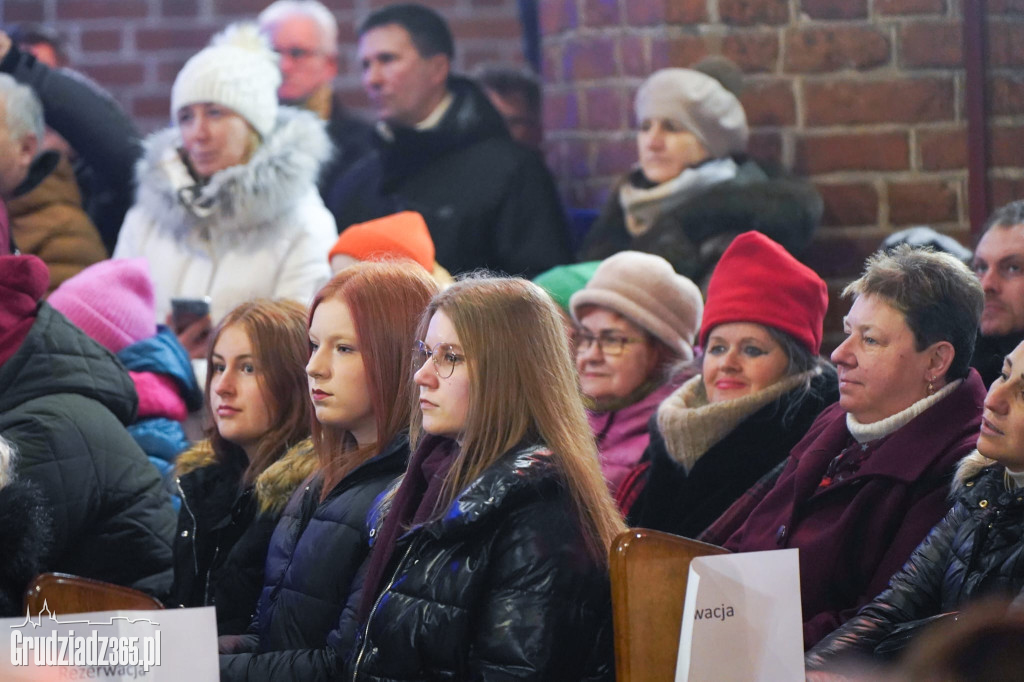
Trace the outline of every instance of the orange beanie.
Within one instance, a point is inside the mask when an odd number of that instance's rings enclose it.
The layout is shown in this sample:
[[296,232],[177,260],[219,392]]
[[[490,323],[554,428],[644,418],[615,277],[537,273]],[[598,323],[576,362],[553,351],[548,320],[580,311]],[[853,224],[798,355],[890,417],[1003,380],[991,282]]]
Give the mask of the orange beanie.
[[421,214],[413,211],[404,211],[366,222],[352,225],[343,231],[328,254],[328,260],[339,254],[347,255],[362,261],[402,257],[416,261],[429,272],[434,268],[435,248],[426,223]]

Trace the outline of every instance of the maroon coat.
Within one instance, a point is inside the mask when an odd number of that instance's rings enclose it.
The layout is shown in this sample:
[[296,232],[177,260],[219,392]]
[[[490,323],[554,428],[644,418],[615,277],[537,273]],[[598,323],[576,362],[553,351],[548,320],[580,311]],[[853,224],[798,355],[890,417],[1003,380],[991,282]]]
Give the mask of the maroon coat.
[[[732,551],[756,551],[799,547],[805,649],[811,647],[878,594],[932,528],[949,510],[948,485],[957,462],[975,448],[986,390],[977,372],[972,369],[968,379],[949,395],[891,435],[862,446],[856,443],[846,428],[846,414],[837,403],[825,409],[794,449],[777,483],[724,545]],[[833,459],[847,449],[846,461],[859,460],[859,464],[824,488],[818,487]]]

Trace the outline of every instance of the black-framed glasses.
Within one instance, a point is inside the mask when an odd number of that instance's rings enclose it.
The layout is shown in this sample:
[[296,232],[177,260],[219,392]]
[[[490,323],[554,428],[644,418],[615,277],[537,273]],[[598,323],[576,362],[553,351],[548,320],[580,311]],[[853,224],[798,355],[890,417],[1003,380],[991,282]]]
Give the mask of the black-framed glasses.
[[422,368],[428,358],[432,359],[436,374],[443,379],[451,378],[456,366],[465,361],[465,356],[458,352],[453,344],[445,343],[439,343],[432,349],[422,341],[417,341],[413,349],[413,371],[415,372]]
[[576,354],[586,353],[596,343],[602,354],[612,356],[621,355],[627,344],[640,342],[644,339],[615,334],[609,334],[605,333],[597,336],[584,331],[578,331],[574,338]]

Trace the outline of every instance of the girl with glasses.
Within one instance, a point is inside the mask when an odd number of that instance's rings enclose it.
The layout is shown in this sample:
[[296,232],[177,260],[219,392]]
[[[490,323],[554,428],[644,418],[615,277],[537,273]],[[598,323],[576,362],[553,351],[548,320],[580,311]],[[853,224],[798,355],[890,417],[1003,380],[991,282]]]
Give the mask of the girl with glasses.
[[358,570],[370,547],[366,519],[372,501],[405,469],[409,451],[407,431],[413,399],[408,369],[417,320],[437,288],[427,272],[414,263],[362,263],[344,269],[317,293],[311,305],[308,330],[309,356],[307,367],[308,395],[314,411],[313,440],[319,464],[317,471],[291,499],[273,535],[266,560],[266,578],[249,635],[221,642],[221,659],[221,680],[335,679],[346,642],[350,643],[341,616]]
[[611,674],[610,603],[606,553],[615,534],[624,528],[603,481],[580,399],[558,309],[540,288],[522,279],[483,278],[462,280],[434,298],[421,319],[416,348],[423,363],[414,374],[419,408],[413,412],[412,437],[417,446],[403,480],[369,517],[374,540],[357,613],[361,631],[349,663],[351,679],[482,679],[577,680]]

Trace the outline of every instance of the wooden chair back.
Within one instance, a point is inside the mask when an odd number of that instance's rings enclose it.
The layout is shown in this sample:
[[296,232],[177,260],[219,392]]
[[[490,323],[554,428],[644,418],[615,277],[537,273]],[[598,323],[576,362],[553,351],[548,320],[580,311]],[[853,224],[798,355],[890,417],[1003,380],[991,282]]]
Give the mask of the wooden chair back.
[[729,553],[725,548],[653,530],[637,528],[622,532],[613,542],[610,552],[610,566],[617,682],[670,682],[674,680],[683,610],[690,562],[696,557]]
[[35,577],[27,588],[24,598],[24,605],[33,617],[40,613],[45,606],[54,615],[118,610],[147,610],[162,609],[163,605],[155,598],[138,590],[114,584],[64,573],[43,573]]

